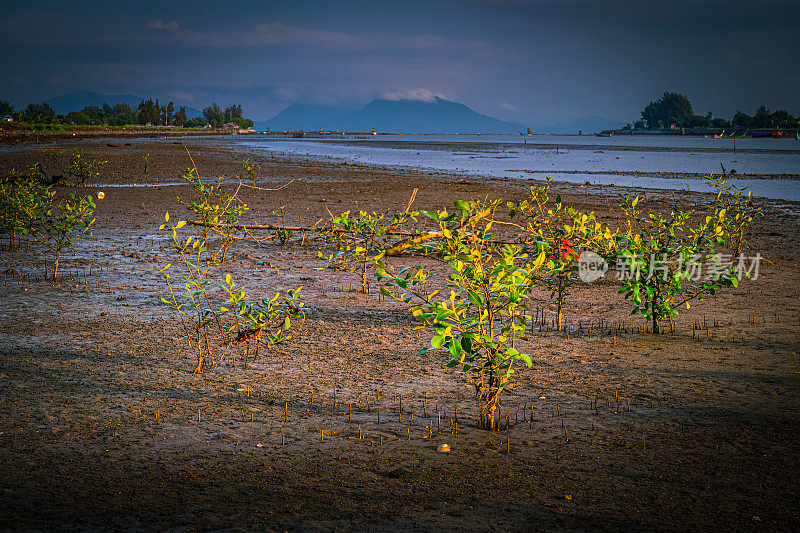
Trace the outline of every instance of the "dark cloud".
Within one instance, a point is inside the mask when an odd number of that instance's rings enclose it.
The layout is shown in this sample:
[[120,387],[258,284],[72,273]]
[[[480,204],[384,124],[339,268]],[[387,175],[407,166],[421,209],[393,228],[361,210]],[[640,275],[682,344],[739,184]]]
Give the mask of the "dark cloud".
[[377,96],[424,98],[439,94],[500,118],[536,123],[564,121],[594,115],[623,120],[635,120],[641,107],[667,89],[687,93],[698,111],[728,116],[740,108],[752,112],[759,103],[800,113],[796,96],[800,58],[796,29],[800,9],[796,1],[682,0],[663,1],[595,0],[497,0],[453,2],[282,2],[139,2],[120,5],[90,0],[83,3],[36,1],[6,7],[0,26],[1,60],[0,97],[20,105],[76,90],[140,94],[180,100],[198,107],[213,101],[243,104],[249,115],[264,119],[294,101],[357,106]]

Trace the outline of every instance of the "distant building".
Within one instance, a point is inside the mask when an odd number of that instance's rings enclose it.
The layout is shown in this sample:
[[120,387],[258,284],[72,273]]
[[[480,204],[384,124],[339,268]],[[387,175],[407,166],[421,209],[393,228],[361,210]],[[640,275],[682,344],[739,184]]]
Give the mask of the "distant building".
[[3,117],[3,121],[8,122],[12,122],[13,120],[13,118],[9,115],[7,115]]

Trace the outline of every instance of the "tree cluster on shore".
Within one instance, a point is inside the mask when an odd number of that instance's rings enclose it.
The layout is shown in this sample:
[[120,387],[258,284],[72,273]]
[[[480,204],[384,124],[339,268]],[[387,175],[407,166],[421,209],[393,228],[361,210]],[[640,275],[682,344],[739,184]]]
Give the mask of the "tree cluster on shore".
[[674,92],[665,92],[659,99],[650,102],[641,112],[641,119],[634,124],[635,129],[661,130],[673,128],[702,129],[727,129],[745,132],[754,129],[788,130],[800,128],[800,115],[794,116],[784,109],[772,112],[764,105],[759,106],[753,116],[738,110],[731,119],[713,116],[712,112],[708,111],[706,115],[696,115],[687,95]]
[[0,117],[10,117],[18,123],[40,125],[74,125],[78,126],[91,125],[112,126],[119,127],[133,125],[188,127],[203,127],[207,125],[218,127],[228,123],[234,123],[243,128],[252,127],[253,123],[250,119],[243,118],[242,105],[232,105],[223,109],[216,103],[203,109],[201,117],[187,118],[185,106],[176,107],[172,101],[161,105],[157,99],[142,100],[136,108],[124,103],[109,104],[105,103],[101,106],[88,106],[79,111],[75,111],[65,114],[59,114],[46,102],[29,104],[25,109],[17,111],[11,103],[0,99]]

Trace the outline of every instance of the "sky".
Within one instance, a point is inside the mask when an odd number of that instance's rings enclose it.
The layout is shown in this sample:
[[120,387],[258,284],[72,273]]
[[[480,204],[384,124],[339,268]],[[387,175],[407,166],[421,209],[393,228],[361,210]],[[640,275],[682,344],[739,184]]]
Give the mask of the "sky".
[[294,102],[359,108],[374,98],[446,99],[464,103],[479,112],[505,120],[531,124],[565,123],[593,116],[628,122],[638,119],[642,108],[668,90],[687,94],[697,113],[728,117],[740,109],[752,115],[759,104],[800,115],[800,32],[800,0],[594,0],[330,1],[136,1],[29,1],[4,4],[0,25],[0,98],[20,107],[66,93],[83,90],[154,97],[201,109],[214,101],[223,106],[241,103],[246,117],[264,121]]

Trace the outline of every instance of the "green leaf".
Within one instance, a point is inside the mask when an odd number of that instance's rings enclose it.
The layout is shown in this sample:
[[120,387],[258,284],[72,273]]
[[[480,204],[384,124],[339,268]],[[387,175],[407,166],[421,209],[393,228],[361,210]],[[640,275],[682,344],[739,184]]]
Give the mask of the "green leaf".
[[460,359],[461,350],[461,346],[459,342],[455,339],[451,337],[449,344],[449,350],[453,358]]
[[469,210],[470,206],[469,202],[462,200],[458,200],[454,202],[454,206],[458,209],[462,211]]
[[468,298],[471,303],[477,307],[482,307],[483,305],[483,301],[482,297],[478,294],[472,291],[468,291]]
[[462,336],[461,343],[462,350],[470,354],[473,350],[472,338],[468,336]]

